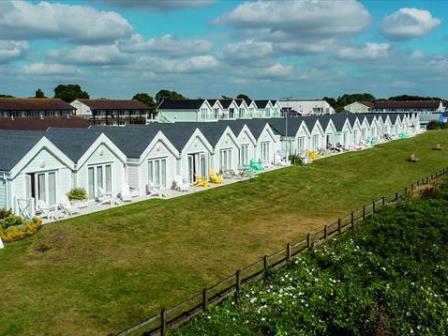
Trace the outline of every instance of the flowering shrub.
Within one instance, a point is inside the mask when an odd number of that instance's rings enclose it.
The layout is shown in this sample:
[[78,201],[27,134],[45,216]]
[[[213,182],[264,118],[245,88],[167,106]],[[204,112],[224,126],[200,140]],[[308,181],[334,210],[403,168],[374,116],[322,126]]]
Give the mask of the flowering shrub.
[[[31,221],[27,220],[22,217],[14,215],[11,215],[1,222],[0,220],[0,237],[4,242],[9,242],[22,239],[27,236],[31,235],[38,231],[42,223],[40,218],[35,217]],[[7,224],[1,223],[5,220]]]
[[448,290],[446,284],[448,277],[448,201],[440,198],[405,202],[395,207],[389,207],[369,218],[361,229],[330,241],[322,247],[311,250],[295,259],[285,268],[269,275],[266,281],[244,286],[238,301],[227,300],[223,304],[213,307],[179,329],[172,332],[176,335],[448,335]]

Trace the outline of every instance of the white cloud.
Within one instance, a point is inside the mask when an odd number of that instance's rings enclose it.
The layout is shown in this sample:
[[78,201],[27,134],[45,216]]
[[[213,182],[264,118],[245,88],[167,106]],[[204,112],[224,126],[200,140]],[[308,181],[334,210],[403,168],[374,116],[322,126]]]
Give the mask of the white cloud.
[[128,35],[132,30],[131,24],[119,14],[111,11],[99,11],[89,6],[59,4],[42,1],[35,4],[24,1],[2,1],[0,4],[0,38],[15,39],[29,39],[58,38],[69,41],[89,43],[94,43],[114,40]]
[[386,57],[390,50],[390,44],[386,43],[365,43],[363,47],[360,48],[356,47],[343,47],[336,52],[337,56],[342,59],[351,60],[374,60]]
[[185,55],[202,54],[211,50],[213,45],[210,41],[202,39],[180,39],[170,34],[167,34],[146,40],[141,34],[133,34],[129,41],[124,41],[120,44],[122,48],[127,51],[142,51],[147,50],[163,54],[176,55]]
[[428,11],[415,8],[402,8],[397,11],[385,17],[380,26],[380,30],[383,35],[393,40],[403,40],[410,39],[425,35],[441,24],[441,20],[432,16],[432,14]]
[[129,61],[129,57],[121,52],[116,45],[82,45],[84,46],[79,46],[73,49],[55,50],[49,52],[48,55],[51,59],[57,60],[60,62],[72,64],[95,65],[111,65],[122,64]]
[[151,9],[163,11],[174,10],[182,8],[191,8],[205,6],[212,4],[216,1],[214,0],[103,0],[107,3],[117,6],[125,8],[147,9]]
[[286,66],[279,63],[277,63],[271,66],[266,69],[266,74],[273,76],[280,77],[284,77],[292,74],[294,69],[294,68],[290,66]]
[[23,56],[24,52],[28,49],[28,43],[25,41],[14,41],[0,40],[0,63],[7,62],[17,59]]
[[196,56],[186,59],[174,59],[154,57],[145,57],[141,59],[135,66],[140,69],[156,73],[197,73],[210,71],[214,69],[219,65],[219,61],[214,57],[210,55],[204,55],[200,56]]
[[223,56],[228,61],[232,63],[237,63],[239,64],[248,62],[253,63],[259,60],[263,60],[271,58],[273,53],[273,46],[271,42],[267,42],[250,40],[240,42],[228,44]]
[[261,29],[265,28],[272,32],[285,37],[292,35],[296,38],[305,38],[313,36],[331,36],[341,34],[360,32],[370,21],[370,15],[360,2],[354,0],[350,0],[342,2],[324,1],[307,0],[305,1],[265,1],[247,2],[239,5],[232,11],[218,18],[217,22],[245,29]]
[[22,72],[28,75],[65,75],[74,74],[78,72],[75,66],[59,64],[38,63],[34,63],[23,67]]

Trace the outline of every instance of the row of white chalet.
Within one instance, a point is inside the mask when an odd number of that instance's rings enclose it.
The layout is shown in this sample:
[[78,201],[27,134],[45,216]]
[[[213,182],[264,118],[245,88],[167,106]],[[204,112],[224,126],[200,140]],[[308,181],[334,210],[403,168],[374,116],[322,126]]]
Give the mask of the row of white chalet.
[[165,100],[158,106],[158,120],[162,122],[200,122],[224,120],[248,119],[257,118],[274,118],[281,117],[281,108],[277,100],[256,100],[234,99],[186,99],[184,100]]
[[178,175],[192,185],[198,176],[209,176],[210,168],[219,171],[236,170],[254,160],[268,166],[274,164],[289,154],[302,154],[307,150],[321,150],[339,144],[347,149],[354,148],[373,137],[379,138],[387,134],[392,136],[404,133],[411,135],[419,131],[418,116],[413,114],[376,115],[372,114],[355,115],[347,113],[323,116],[277,119],[222,120],[214,123],[191,122],[169,123],[153,123],[149,125],[129,125],[119,128],[97,126],[85,129],[50,128],[45,131],[12,131],[0,130],[0,140],[2,147],[0,154],[0,208],[11,208],[18,214],[33,213],[38,200],[52,207],[56,207],[73,187],[84,188],[90,200],[95,200],[104,192],[116,195],[122,191],[123,185],[127,184],[141,196],[147,195],[148,185],[170,189]]

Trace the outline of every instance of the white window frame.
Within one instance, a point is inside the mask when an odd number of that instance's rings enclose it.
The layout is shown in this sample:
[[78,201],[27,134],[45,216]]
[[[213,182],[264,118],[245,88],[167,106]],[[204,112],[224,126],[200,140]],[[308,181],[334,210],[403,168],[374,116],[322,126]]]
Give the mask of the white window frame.
[[242,165],[246,165],[249,164],[249,144],[242,144],[241,147],[241,163]]
[[312,147],[314,151],[320,150],[319,149],[319,134],[314,134],[312,137]]
[[269,148],[270,142],[268,141],[264,141],[266,142],[261,142],[261,161],[264,163],[268,163],[269,161]]
[[220,167],[221,171],[226,171],[231,169],[232,165],[232,150],[231,148],[227,148],[225,149],[221,149],[220,152]]
[[[148,182],[151,182],[151,184],[157,187],[167,187],[167,157],[161,157],[159,158],[152,158],[148,160],[148,165],[147,174]],[[158,174],[156,174],[156,165],[158,165]]]
[[[113,162],[108,162],[106,163],[96,164],[92,164],[88,165],[87,170],[87,187],[88,195],[89,199],[93,199],[97,197],[101,196],[99,189],[101,187],[105,193],[112,193],[113,187],[112,188],[113,182],[114,170],[113,166]],[[90,169],[93,169],[93,194],[92,196],[90,185]],[[107,176],[108,166],[110,170],[110,180],[109,182]],[[101,175],[101,180],[100,182],[99,175]],[[98,173],[101,171],[101,174]]]
[[304,154],[305,150],[305,136],[301,136],[303,137],[298,137],[298,152],[300,155]]

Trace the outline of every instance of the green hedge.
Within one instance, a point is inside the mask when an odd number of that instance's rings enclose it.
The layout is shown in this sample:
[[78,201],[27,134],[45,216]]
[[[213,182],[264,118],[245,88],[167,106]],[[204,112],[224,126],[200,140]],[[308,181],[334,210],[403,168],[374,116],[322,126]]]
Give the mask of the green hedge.
[[244,287],[239,302],[228,300],[221,305],[213,307],[179,329],[171,332],[176,335],[448,335],[448,329],[448,247],[448,205],[446,187],[442,187],[421,201],[407,201],[395,207],[388,207],[368,219],[362,229],[331,241],[322,248],[313,250],[292,261],[287,268],[271,274],[267,281]]

